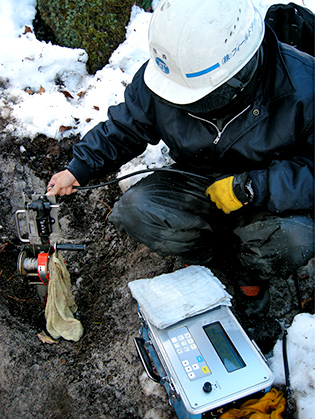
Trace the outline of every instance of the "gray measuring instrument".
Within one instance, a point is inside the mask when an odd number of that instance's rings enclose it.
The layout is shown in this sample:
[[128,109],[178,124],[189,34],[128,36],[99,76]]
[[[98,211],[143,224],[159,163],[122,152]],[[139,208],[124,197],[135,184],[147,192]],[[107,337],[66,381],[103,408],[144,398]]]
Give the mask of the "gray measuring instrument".
[[[226,305],[183,320],[164,329],[158,329],[145,318],[139,309],[139,314],[142,323],[141,338],[136,338],[135,342],[139,355],[150,378],[162,383],[170,396],[170,401],[180,419],[203,418],[202,414],[255,393],[269,388],[273,382],[273,375],[269,368],[263,355],[255,343],[251,341],[231,311]],[[147,353],[151,356],[155,367],[156,375]]]

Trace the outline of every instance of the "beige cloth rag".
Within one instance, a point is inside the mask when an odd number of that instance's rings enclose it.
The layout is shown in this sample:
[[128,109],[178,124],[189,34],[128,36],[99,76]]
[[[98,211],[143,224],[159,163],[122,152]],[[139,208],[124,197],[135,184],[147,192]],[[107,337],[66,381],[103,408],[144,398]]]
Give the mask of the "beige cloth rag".
[[49,260],[49,268],[50,276],[48,286],[48,296],[45,310],[46,326],[48,333],[55,339],[62,337],[67,340],[78,341],[83,334],[83,328],[81,322],[73,317],[73,313],[77,312],[77,306],[71,292],[71,282],[70,275],[66,267],[62,255],[54,253]]

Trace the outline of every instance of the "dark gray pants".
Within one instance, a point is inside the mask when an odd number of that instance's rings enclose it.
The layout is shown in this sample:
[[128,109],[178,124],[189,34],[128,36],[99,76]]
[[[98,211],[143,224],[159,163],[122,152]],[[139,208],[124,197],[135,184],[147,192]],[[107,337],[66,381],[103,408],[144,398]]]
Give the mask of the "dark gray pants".
[[183,257],[186,262],[192,264],[207,264],[211,261],[223,259],[238,263],[245,269],[252,272],[255,279],[267,280],[276,275],[287,276],[297,268],[306,264],[308,260],[314,256],[314,222],[311,216],[305,213],[272,214],[266,210],[249,205],[229,214],[225,214],[211,203],[204,193],[209,184],[199,179],[174,173],[164,172],[157,172],[141,180],[128,190],[114,206],[110,219],[120,231],[124,231],[134,239],[144,243],[151,249],[160,255],[175,255]]

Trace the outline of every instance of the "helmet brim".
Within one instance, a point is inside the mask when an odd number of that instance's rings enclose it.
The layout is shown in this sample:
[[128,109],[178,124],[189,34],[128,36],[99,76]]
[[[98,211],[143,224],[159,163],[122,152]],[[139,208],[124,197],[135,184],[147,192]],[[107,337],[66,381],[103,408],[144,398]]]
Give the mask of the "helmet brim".
[[[181,85],[165,77],[153,62],[151,57],[149,60],[144,73],[144,81],[148,88],[152,91],[157,95],[170,102],[175,104],[182,105],[192,103],[197,101],[205,96],[211,92],[215,88],[209,85],[209,86],[201,88],[192,88],[188,86]],[[161,92],[163,92],[163,96],[161,96]]]

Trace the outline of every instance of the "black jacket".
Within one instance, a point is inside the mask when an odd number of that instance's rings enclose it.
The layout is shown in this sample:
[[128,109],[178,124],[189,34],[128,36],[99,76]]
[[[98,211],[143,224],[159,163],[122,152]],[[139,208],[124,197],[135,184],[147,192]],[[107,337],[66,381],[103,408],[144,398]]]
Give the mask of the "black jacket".
[[257,89],[253,103],[228,122],[221,130],[208,121],[202,120],[184,111],[156,100],[154,96],[144,83],[143,76],[146,64],[142,66],[125,92],[125,102],[109,108],[107,121],[99,124],[86,134],[78,144],[74,146],[74,158],[68,167],[81,185],[86,184],[91,178],[117,170],[120,166],[143,152],[148,144],[156,144],[162,139],[169,147],[171,157],[182,167],[189,171],[205,174],[210,176],[214,173],[227,174],[249,172],[252,178],[255,195],[255,205],[267,204],[270,212],[278,212],[313,208],[314,194],[313,158],[314,116],[314,58],[287,45],[279,43],[271,30],[267,28],[264,43],[268,46],[265,58],[265,70]]

